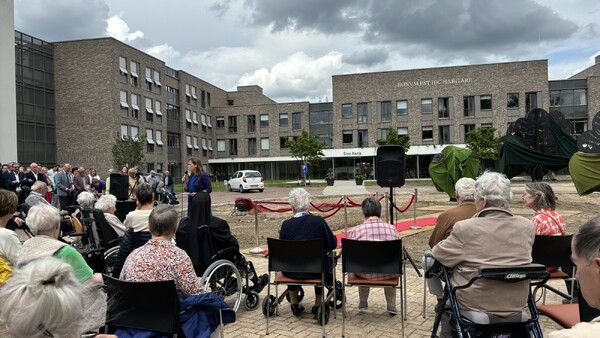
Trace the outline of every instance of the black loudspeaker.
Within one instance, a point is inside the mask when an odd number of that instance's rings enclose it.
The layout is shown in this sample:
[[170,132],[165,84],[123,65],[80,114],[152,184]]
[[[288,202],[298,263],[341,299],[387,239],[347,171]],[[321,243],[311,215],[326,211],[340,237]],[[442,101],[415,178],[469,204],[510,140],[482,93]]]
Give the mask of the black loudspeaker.
[[110,173],[110,194],[114,195],[118,200],[127,200],[129,197],[129,177],[127,174],[119,173]]
[[405,172],[404,149],[401,145],[385,145],[377,148],[376,167],[377,184],[382,187],[402,187],[405,183]]

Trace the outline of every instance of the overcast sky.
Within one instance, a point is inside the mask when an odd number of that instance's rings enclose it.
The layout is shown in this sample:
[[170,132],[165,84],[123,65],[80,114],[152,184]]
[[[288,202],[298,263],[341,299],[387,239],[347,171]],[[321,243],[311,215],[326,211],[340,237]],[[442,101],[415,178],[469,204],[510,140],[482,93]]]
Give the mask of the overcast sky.
[[257,84],[264,88],[264,93],[278,102],[309,100],[314,103],[332,99],[331,76],[336,74],[383,71],[537,59],[549,59],[549,79],[564,79],[593,64],[594,56],[600,52],[600,0],[282,0],[15,0],[15,29],[47,41],[56,41],[111,36],[146,52],[166,62],[168,66],[186,71],[225,90],[234,90],[237,85]]

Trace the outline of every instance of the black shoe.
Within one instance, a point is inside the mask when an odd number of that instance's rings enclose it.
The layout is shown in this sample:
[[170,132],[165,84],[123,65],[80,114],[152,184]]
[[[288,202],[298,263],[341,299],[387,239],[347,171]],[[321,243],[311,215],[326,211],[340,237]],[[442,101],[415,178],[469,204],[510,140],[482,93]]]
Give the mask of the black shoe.
[[318,308],[319,310],[320,305],[314,305],[311,309],[311,313],[313,314],[317,314]]
[[300,316],[300,315],[305,309],[302,305],[298,304],[291,304],[291,308],[292,312],[295,316]]

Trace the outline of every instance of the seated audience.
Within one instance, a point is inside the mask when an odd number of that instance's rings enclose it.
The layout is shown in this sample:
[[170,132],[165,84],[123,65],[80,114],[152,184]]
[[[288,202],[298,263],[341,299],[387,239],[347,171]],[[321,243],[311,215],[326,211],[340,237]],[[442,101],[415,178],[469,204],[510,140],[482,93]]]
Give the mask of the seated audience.
[[49,204],[46,198],[46,194],[48,190],[48,187],[46,183],[42,181],[36,181],[32,184],[30,193],[25,200],[25,203],[31,206],[42,204]]
[[9,336],[14,337],[31,337],[35,338],[52,337],[78,337],[86,331],[86,327],[90,326],[83,315],[86,311],[84,300],[89,292],[84,284],[74,275],[72,266],[61,260],[51,257],[44,257],[30,261],[27,265],[15,270],[13,277],[0,289],[0,299],[2,299],[0,311],[0,322],[4,322]]
[[104,214],[106,220],[111,226],[115,231],[120,238],[125,234],[126,229],[122,222],[114,214],[116,210],[116,197],[113,195],[102,195],[95,204],[95,208],[101,210]]
[[[16,263],[18,259],[21,247],[21,243],[15,232],[6,228],[7,223],[11,220],[14,214],[17,210],[18,199],[15,193],[4,189],[0,189],[0,259],[4,261],[8,268],[12,268]],[[4,275],[6,279],[9,275]]]
[[152,237],[148,229],[148,222],[150,214],[154,207],[152,190],[149,184],[145,183],[137,184],[136,193],[137,198],[136,202],[137,208],[129,213],[123,223],[126,229],[126,231],[121,242],[118,255],[113,270],[113,277],[118,278],[124,263],[128,255],[135,249],[142,246]]
[[[600,217],[596,217],[583,224],[574,236],[572,242],[572,259],[577,268],[576,277],[579,282],[579,286],[583,297],[592,308],[600,309]],[[583,322],[576,325],[571,328],[554,332],[549,335],[549,338],[577,338],[600,337],[600,316],[589,322]]]
[[[531,221],[523,217],[513,215],[509,208],[512,197],[510,181],[505,175],[493,172],[486,172],[476,180],[474,198],[477,213],[470,219],[456,222],[449,237],[436,244],[432,250],[433,257],[442,264],[453,269],[451,280],[452,285],[463,285],[476,275],[480,266],[493,265],[520,265],[532,263],[531,252],[535,236],[535,232]],[[517,313],[520,319],[521,311],[526,308],[529,291],[529,280],[513,283],[500,283],[489,280],[477,280],[473,285],[456,293],[459,308],[463,311],[483,312],[500,320],[511,318]],[[445,312],[442,322],[442,337],[451,337],[448,312]]]
[[[475,184],[475,180],[467,177],[463,177],[456,182],[455,187],[455,194],[457,199],[458,205],[443,212],[438,217],[436,223],[429,240],[429,245],[431,248],[441,241],[449,236],[452,231],[453,227],[456,222],[470,218],[477,212],[474,201]],[[443,290],[441,279],[436,274],[432,274],[427,280],[428,289],[431,294],[435,295],[438,301],[437,309],[442,306]],[[431,255],[431,250],[428,250],[422,258],[422,264],[425,270],[431,269],[435,261]]]
[[[36,259],[50,256],[55,257],[69,264],[73,268],[73,272],[77,278],[91,288],[102,284],[102,279],[101,274],[93,272],[80,253],[73,247],[57,239],[60,232],[60,215],[57,209],[49,205],[37,205],[30,209],[27,219],[27,223],[35,237],[30,238],[24,242],[20,252],[17,267],[21,267]],[[106,309],[106,297],[104,293],[98,289],[95,290],[98,291],[88,295],[84,300],[87,306],[85,316],[91,326],[85,329],[89,330],[103,326]]]
[[[326,222],[322,217],[310,214],[308,210],[310,206],[310,195],[304,188],[297,188],[290,191],[289,196],[289,203],[292,208],[293,217],[283,222],[280,230],[280,234],[279,238],[285,240],[299,240],[324,239],[324,249],[328,252],[335,249],[337,245],[337,240]],[[294,315],[299,316],[304,311],[304,307],[298,302],[298,294],[299,286],[291,284],[288,288],[290,296],[291,309]],[[284,275],[296,279],[320,278],[322,274],[283,272]],[[321,297],[323,293],[323,288],[315,285],[315,303],[311,310],[312,313],[316,315],[318,309],[321,304]],[[333,282],[331,273],[332,269],[331,259],[324,257],[324,260],[328,262],[327,271],[329,272],[325,282],[331,285]]]
[[532,182],[526,184],[522,199],[524,205],[534,210],[534,215],[531,219],[535,227],[536,235],[554,236],[559,235],[564,235],[566,231],[565,219],[555,210],[556,206],[557,198],[553,191],[552,187],[548,183],[540,182]]
[[[374,241],[383,241],[400,239],[399,233],[395,226],[384,222],[381,218],[381,202],[374,196],[364,199],[361,206],[363,215],[366,219],[363,223],[353,228],[348,234],[348,238],[357,240]],[[397,315],[396,302],[396,289],[392,287],[385,287],[384,290],[388,314]],[[368,307],[368,298],[371,287],[363,286],[358,286],[359,296],[359,303],[358,308],[363,309]],[[375,280],[382,280],[397,277],[396,275],[382,274],[358,274],[363,278]]]
[[95,199],[93,194],[87,191],[82,191],[77,197],[77,203],[83,208],[93,208],[94,203]]

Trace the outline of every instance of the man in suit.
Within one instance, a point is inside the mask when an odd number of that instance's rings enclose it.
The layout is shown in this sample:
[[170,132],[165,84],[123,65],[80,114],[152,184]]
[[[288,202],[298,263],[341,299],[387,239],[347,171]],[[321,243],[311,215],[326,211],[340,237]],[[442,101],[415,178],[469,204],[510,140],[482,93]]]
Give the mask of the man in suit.
[[35,182],[40,181],[47,183],[47,181],[46,176],[42,173],[40,171],[40,166],[36,163],[31,163],[30,167],[30,171],[25,174],[26,178],[26,182],[25,184],[31,187]]
[[21,192],[21,188],[25,183],[26,179],[25,174],[19,171],[20,164],[14,161],[11,166],[11,170],[8,171],[5,176],[5,185],[6,189],[14,192],[18,194]]
[[8,173],[9,169],[9,164],[3,164],[2,166],[2,170],[0,174],[0,188],[2,189],[6,189],[6,182],[5,184],[6,173]]
[[71,173],[71,165],[67,163],[63,165],[63,171],[55,175],[56,186],[60,204],[62,210],[63,209],[72,204],[72,194],[74,190],[73,179]]

